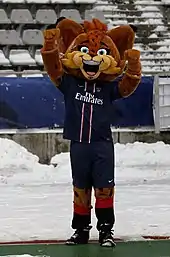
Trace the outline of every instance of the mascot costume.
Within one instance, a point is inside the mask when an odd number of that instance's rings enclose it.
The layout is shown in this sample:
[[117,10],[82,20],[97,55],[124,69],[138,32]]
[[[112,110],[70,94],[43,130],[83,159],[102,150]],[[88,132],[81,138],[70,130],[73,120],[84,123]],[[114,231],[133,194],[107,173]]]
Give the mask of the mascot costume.
[[133,93],[139,84],[141,77],[141,73],[140,52],[133,48],[136,29],[133,25],[124,25],[108,30],[106,25],[97,19],[79,24],[72,20],[63,17],[54,28],[49,28],[44,31],[44,44],[41,53],[45,68],[51,80],[64,95],[65,103],[65,111],[64,138],[71,140],[70,149],[70,157],[71,163],[74,194],[72,228],[75,230],[73,235],[67,240],[66,244],[71,245],[88,243],[91,226],[91,198],[92,188],[94,189],[95,199],[95,213],[97,220],[97,229],[99,233],[99,244],[102,246],[111,247],[115,246],[113,235],[113,228],[115,220],[114,211],[114,148],[110,126],[110,121],[112,106],[112,102],[121,98],[127,97]]

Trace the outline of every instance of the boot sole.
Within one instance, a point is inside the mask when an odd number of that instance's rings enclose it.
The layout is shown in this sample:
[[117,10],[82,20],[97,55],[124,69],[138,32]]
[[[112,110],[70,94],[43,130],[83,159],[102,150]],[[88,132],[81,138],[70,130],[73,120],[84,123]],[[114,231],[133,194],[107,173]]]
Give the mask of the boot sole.
[[103,243],[99,245],[102,247],[106,247],[111,248],[112,246],[112,248],[116,247],[115,241],[114,243],[112,240],[108,240]]

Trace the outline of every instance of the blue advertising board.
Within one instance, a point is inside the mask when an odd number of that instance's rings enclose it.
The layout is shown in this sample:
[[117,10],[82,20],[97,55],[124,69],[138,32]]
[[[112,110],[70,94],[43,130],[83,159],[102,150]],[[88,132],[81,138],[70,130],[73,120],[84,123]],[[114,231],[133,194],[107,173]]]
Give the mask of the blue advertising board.
[[[15,128],[19,129],[34,128],[52,128],[63,127],[64,119],[64,99],[62,94],[51,82],[48,77],[17,78],[7,77],[0,77],[0,129],[6,129]],[[139,86],[135,92],[130,97],[113,102],[113,106],[112,125],[118,127],[154,126],[152,103],[153,93],[153,77],[143,77]]]

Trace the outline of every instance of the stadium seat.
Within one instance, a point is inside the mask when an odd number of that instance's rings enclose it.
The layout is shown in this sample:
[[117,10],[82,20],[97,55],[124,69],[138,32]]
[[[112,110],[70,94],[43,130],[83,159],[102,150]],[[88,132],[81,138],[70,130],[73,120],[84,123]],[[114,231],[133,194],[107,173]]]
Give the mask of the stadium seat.
[[54,4],[56,3],[57,4],[62,4],[60,3],[65,4],[73,4],[74,2],[74,0],[61,0],[63,1],[59,0],[51,0],[50,2]]
[[10,63],[8,59],[6,58],[2,50],[0,50],[0,65],[5,66],[11,65],[10,64]]
[[42,45],[43,43],[43,36],[42,31],[36,29],[32,30],[31,29],[29,30],[24,30],[22,39],[24,44],[29,45]]
[[35,71],[29,70],[23,70],[22,78],[23,77],[43,77],[43,75],[40,70],[33,70]]
[[31,4],[31,3],[34,4],[49,4],[50,2],[50,0],[25,0],[26,3]]
[[42,57],[40,52],[41,51],[37,49],[35,53],[35,60],[38,65],[43,65],[43,62]]
[[103,11],[99,10],[85,10],[85,20],[92,20],[92,18],[96,18],[102,20],[100,21],[106,22],[106,21]]
[[67,18],[71,19],[79,23],[83,22],[82,21],[79,11],[75,9],[62,9],[60,13],[60,17],[63,16]]
[[28,50],[25,50],[14,49],[10,50],[9,56],[9,59],[11,63],[11,64],[15,66],[16,65],[34,65],[36,64],[35,60],[31,57]]
[[50,9],[44,10],[45,9],[41,9],[37,11],[36,14],[36,21],[37,23],[46,24],[55,24],[57,19],[57,16],[54,10]]
[[97,0],[75,0],[73,1],[77,4],[93,4],[97,2]]
[[170,6],[170,0],[162,0],[162,3],[165,5]]
[[32,16],[29,10],[27,9],[13,9],[11,13],[11,21],[12,23],[21,24],[28,24],[32,23],[30,24],[34,23]]
[[8,70],[0,70],[0,77],[17,77],[17,75],[14,70],[10,69]]
[[6,13],[4,9],[0,9],[0,24],[9,24],[10,22],[10,20],[8,18]]
[[15,30],[0,30],[0,45],[20,45],[21,43],[19,35]]
[[10,4],[24,4],[25,2],[25,0],[1,0],[0,2],[1,2],[5,4],[5,3]]

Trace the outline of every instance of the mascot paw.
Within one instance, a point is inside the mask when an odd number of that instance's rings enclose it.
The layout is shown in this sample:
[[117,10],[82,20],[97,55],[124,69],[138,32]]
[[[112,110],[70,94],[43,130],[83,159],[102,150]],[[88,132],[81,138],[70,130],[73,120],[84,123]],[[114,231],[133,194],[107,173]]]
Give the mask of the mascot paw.
[[127,69],[126,74],[131,77],[136,78],[140,78],[141,74],[141,68],[140,55],[140,51],[134,49],[130,49],[125,52],[125,56],[128,63],[127,64]]
[[43,30],[44,42],[44,49],[48,51],[48,50],[52,50],[56,48],[57,43],[56,43],[58,40],[60,36],[60,30],[55,28],[56,29],[48,29],[44,31]]
[[60,30],[55,28],[56,29],[51,29],[43,31],[44,40],[47,41],[54,42],[59,38],[60,34]]
[[128,49],[130,50],[126,50],[125,53],[125,59],[128,61],[138,61],[140,58],[140,51],[133,49]]

